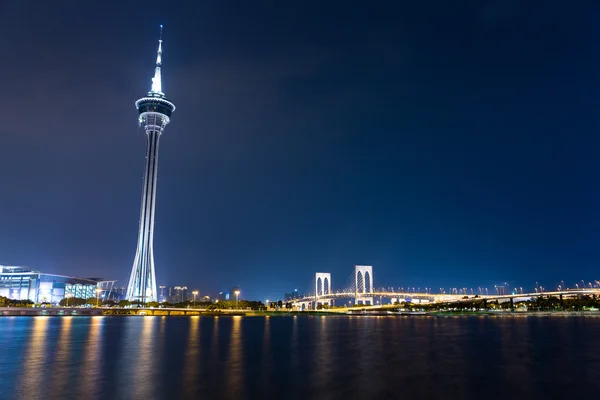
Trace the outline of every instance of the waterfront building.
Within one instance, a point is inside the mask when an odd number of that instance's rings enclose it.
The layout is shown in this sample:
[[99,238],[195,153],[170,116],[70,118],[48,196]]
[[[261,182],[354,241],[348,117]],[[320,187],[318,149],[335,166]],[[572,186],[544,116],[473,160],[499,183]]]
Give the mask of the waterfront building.
[[187,286],[169,286],[168,289],[168,294],[167,301],[170,303],[177,303],[184,302],[190,300]]
[[159,292],[158,301],[162,303],[167,301],[167,296],[166,292],[167,286],[163,285],[160,285],[159,288]]
[[162,89],[161,71],[162,63],[162,25],[158,46],[154,77],[152,79],[151,89],[146,96],[134,102],[139,114],[138,120],[146,135],[147,143],[144,182],[142,196],[137,248],[127,290],[127,299],[131,301],[139,301],[144,302],[157,301],[158,296],[155,272],[153,245],[158,160],[159,140],[166,126],[170,121],[171,114],[175,109],[175,105],[168,101]]
[[96,290],[99,286],[99,281],[94,279],[51,274],[45,273],[21,266],[0,266],[0,295],[15,300],[30,300],[36,303],[41,303],[45,302],[56,304],[66,297],[89,298],[97,296]]

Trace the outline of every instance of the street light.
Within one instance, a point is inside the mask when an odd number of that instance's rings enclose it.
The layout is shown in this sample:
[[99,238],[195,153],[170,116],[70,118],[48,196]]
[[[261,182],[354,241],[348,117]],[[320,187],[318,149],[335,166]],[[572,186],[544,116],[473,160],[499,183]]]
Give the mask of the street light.
[[239,296],[240,292],[239,290],[235,290],[234,293],[236,296],[236,309],[238,308]]
[[99,296],[102,291],[102,289],[101,288],[97,288],[96,291],[97,303],[97,307],[99,307]]
[[196,297],[198,293],[198,291],[193,291],[192,293],[194,297],[194,307],[195,309],[196,301]]
[[66,307],[68,307],[68,302],[70,297],[72,297],[72,294],[70,293],[68,293],[65,295],[66,299]]

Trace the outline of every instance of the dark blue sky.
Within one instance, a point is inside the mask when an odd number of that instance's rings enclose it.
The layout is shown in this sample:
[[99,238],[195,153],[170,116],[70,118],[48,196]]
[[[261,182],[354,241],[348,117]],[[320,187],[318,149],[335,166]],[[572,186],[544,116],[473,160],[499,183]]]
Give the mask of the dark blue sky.
[[347,2],[176,2],[26,2],[0,1],[2,124],[0,130],[0,264],[22,264],[53,273],[106,277],[126,284],[136,244],[145,147],[133,102],[149,90],[159,23],[164,23],[163,89],[178,108],[161,142],[155,244],[158,284],[186,284],[207,293],[240,284],[245,298],[275,298],[291,288],[308,289],[315,271],[332,272],[334,288],[346,286],[354,264],[373,264],[376,286],[467,287],[511,281],[520,286],[599,279],[600,207],[599,175],[600,3],[582,1],[575,6],[561,1],[462,1],[372,2],[356,7]]

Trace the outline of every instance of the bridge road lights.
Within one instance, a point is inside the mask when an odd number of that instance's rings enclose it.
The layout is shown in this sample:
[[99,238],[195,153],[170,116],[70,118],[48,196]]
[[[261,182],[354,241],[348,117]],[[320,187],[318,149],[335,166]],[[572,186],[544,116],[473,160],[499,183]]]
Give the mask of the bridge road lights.
[[236,295],[236,309],[238,308],[239,296],[240,292],[239,290],[235,290],[234,294]]
[[195,290],[195,291],[192,292],[194,301],[194,303],[193,307],[195,308],[196,304],[196,297],[198,293],[199,292]]

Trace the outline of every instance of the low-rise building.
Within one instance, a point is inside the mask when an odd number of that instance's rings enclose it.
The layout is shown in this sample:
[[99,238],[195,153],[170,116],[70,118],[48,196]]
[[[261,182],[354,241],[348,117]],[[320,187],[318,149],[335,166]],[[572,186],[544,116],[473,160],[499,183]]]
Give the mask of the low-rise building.
[[41,303],[46,302],[56,304],[66,297],[75,297],[87,299],[97,295],[98,280],[45,273],[20,266],[0,266],[0,295],[11,299],[20,300],[30,300],[36,303]]

